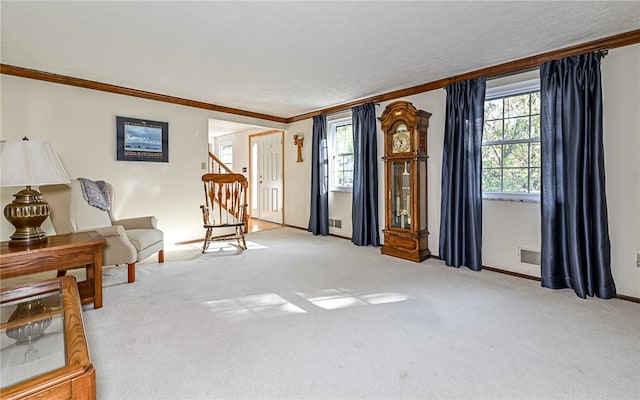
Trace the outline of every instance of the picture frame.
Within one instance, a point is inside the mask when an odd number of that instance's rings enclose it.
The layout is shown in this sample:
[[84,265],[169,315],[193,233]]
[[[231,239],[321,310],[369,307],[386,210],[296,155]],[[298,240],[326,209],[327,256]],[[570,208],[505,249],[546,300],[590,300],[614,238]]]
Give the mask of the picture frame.
[[117,160],[122,161],[138,161],[169,162],[168,145],[168,122],[163,122],[126,117],[116,116],[116,145]]

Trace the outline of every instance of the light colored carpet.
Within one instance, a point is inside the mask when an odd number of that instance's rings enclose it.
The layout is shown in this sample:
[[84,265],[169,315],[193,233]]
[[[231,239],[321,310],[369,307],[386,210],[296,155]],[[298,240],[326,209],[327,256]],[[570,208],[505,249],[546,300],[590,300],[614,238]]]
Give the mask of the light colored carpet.
[[554,291],[541,288],[539,283],[492,272],[450,268],[435,259],[418,264],[381,255],[378,248],[353,246],[349,241],[332,237],[315,237],[301,230],[284,228],[248,234],[250,249],[240,253],[228,245],[201,256],[197,243],[167,252],[167,263],[157,265],[152,258],[138,265],[136,284],[126,284],[126,267],[107,268],[104,279],[104,308],[97,310],[85,307],[85,322],[93,361],[97,372],[98,399],[471,399],[636,399],[640,397],[640,305],[620,300],[580,299],[570,290]]

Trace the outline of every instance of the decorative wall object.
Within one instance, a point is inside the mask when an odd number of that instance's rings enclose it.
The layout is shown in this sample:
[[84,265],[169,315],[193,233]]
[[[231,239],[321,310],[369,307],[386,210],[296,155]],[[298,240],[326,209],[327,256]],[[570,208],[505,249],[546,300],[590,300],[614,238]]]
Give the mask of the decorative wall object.
[[297,147],[297,162],[303,162],[302,153],[302,148],[304,139],[302,135],[296,134],[295,133],[293,137],[294,139],[294,143]]
[[117,160],[126,161],[145,161],[168,162],[168,123],[155,121],[124,117],[116,117],[117,135]]

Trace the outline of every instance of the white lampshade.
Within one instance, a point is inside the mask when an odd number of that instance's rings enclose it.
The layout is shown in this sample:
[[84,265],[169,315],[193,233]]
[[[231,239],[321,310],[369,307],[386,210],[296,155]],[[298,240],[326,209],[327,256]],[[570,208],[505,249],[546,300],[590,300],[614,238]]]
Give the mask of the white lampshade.
[[4,187],[17,186],[38,186],[48,184],[56,184],[69,182],[69,178],[60,160],[49,143],[32,140],[10,140],[8,141],[0,141],[0,186]]

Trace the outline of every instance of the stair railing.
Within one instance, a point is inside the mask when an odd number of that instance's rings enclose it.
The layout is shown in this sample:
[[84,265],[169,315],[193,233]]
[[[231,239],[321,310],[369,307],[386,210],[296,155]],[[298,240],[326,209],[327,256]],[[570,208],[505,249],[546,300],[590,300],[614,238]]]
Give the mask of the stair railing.
[[213,154],[214,153],[209,152],[209,160],[210,158],[209,167],[209,173],[222,174],[226,173],[231,174],[234,172],[226,166],[220,159]]

